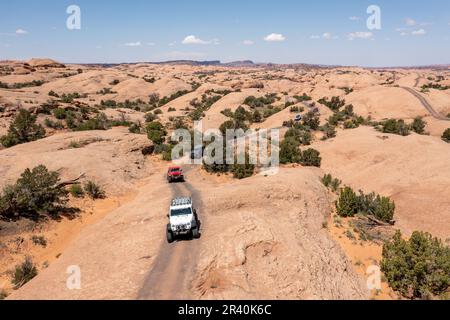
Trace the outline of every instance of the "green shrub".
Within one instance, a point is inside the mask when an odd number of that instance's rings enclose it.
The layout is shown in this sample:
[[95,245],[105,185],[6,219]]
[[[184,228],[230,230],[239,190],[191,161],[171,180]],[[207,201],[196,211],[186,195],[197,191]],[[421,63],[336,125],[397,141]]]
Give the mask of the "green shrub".
[[36,124],[36,117],[26,110],[21,109],[11,124],[8,131],[7,135],[0,137],[0,142],[4,147],[8,148],[16,145],[34,141],[45,137],[45,129],[40,125]]
[[346,187],[342,189],[340,193],[339,198],[336,203],[336,207],[338,215],[342,217],[352,217],[357,214],[359,210],[358,205],[358,197],[356,194],[350,187],[346,186]]
[[431,299],[448,292],[450,285],[450,247],[443,245],[441,240],[434,238],[430,234],[421,232],[414,232],[409,240],[404,240],[399,230],[392,240],[384,244],[381,264],[381,268],[390,286],[404,297],[411,299]]
[[310,110],[303,118],[303,125],[308,127],[313,130],[317,130],[319,128],[320,124],[320,120],[319,115],[311,111]]
[[256,108],[261,108],[272,104],[277,101],[277,95],[275,94],[269,94],[263,97],[257,98],[254,96],[250,96],[245,99],[244,104],[247,105],[253,109]]
[[442,136],[442,140],[448,143],[450,143],[450,128],[446,130],[445,131]]
[[2,86],[0,81],[0,87],[8,89],[20,89],[25,88],[42,86],[45,82],[46,81],[40,80],[32,80],[34,81],[19,83],[15,83],[11,85],[8,85],[4,84]]
[[141,129],[140,125],[139,125],[135,123],[134,123],[129,127],[129,131],[130,133],[139,134],[141,133]]
[[58,108],[53,110],[53,114],[55,117],[56,118],[60,120],[64,120],[66,117],[66,110],[61,108]]
[[239,107],[238,107],[234,113],[234,114],[233,118],[238,122],[244,122],[248,120],[251,120],[252,116],[252,114],[251,113],[247,111],[241,106]]
[[228,108],[220,112],[223,114],[223,115],[229,118],[234,118],[234,114],[231,110],[231,109]]
[[298,141],[301,145],[307,146],[311,144],[312,138],[312,136],[310,132],[306,130],[297,128],[291,128],[286,132],[285,137],[286,138],[293,138]]
[[229,130],[237,130],[242,129],[244,132],[248,130],[249,128],[245,123],[245,122],[238,120],[229,120],[225,122],[219,127],[219,129],[223,135],[226,135],[228,129]]
[[322,159],[320,155],[320,152],[314,149],[310,148],[302,152],[300,163],[304,166],[320,167]]
[[77,125],[77,127],[73,130],[78,131],[82,131],[101,130],[106,130],[110,128],[110,123],[105,114],[101,113],[90,119]]
[[18,289],[34,278],[38,273],[36,266],[33,262],[31,257],[27,256],[24,261],[24,262],[19,265],[16,266],[14,271],[13,274],[12,282],[14,285],[16,290],[17,289]]
[[304,92],[302,96],[297,96],[299,95],[294,96],[294,100],[295,99],[299,102],[311,101],[313,99],[305,93]]
[[263,121],[263,117],[259,111],[260,110],[255,110],[252,115],[251,120],[254,123],[259,123]]
[[186,90],[182,90],[175,93],[168,97],[164,97],[158,101],[158,106],[161,107],[176,99],[177,99],[182,96],[187,94],[191,91]]
[[[222,157],[221,161],[217,161],[220,163],[215,162],[211,164],[208,164],[204,162],[203,167],[207,172],[212,173],[226,173],[230,171],[230,166],[226,161],[226,148],[227,147],[223,146],[222,153]],[[215,157],[215,153],[211,154],[211,157]],[[207,157],[206,153],[204,157]]]
[[76,99],[82,98],[80,97],[82,96],[78,93],[70,93],[68,94],[63,94],[60,96],[61,102],[66,103],[71,103]]
[[76,123],[75,114],[72,112],[68,111],[66,114],[66,118],[65,121],[68,128],[73,130],[74,129],[77,127]]
[[372,216],[379,220],[390,224],[393,220],[395,212],[395,203],[389,198],[374,194],[376,193],[364,194],[361,190],[358,196],[351,188],[347,186],[342,190],[336,203],[337,214],[343,217],[352,217],[359,213]]
[[321,180],[324,186],[328,188],[331,184],[332,180],[333,179],[331,174],[326,174]]
[[393,221],[394,216],[396,207],[394,202],[389,199],[391,198],[386,197],[382,197],[378,195],[375,200],[373,216],[378,219],[385,222],[389,222]]
[[49,96],[59,98],[59,95],[55,92],[53,90],[48,93]]
[[420,117],[416,117],[411,125],[411,130],[418,134],[423,135],[425,132],[425,128],[427,123]]
[[410,127],[406,124],[404,120],[389,119],[382,124],[382,132],[385,133],[395,134],[405,136],[409,135],[410,131]]
[[283,164],[296,163],[300,163],[300,162],[302,158],[302,154],[300,148],[300,143],[293,137],[287,137],[281,142],[280,147],[280,163]]
[[318,101],[320,103],[326,106],[330,109],[335,112],[338,112],[341,108],[345,106],[346,103],[345,100],[341,100],[340,97],[336,96],[334,96],[329,102],[327,98],[323,98]]
[[450,88],[450,86],[443,85],[436,83],[430,83],[422,86],[422,90],[423,92],[427,92],[430,90],[428,89],[445,90],[449,90]]
[[45,126],[52,129],[59,130],[64,129],[64,124],[60,121],[55,121],[57,122],[50,120],[52,119],[46,118],[44,121]]
[[337,133],[335,126],[331,125],[328,123],[322,127],[322,131],[324,132],[324,136],[323,140],[331,139],[336,137]]
[[60,210],[64,208],[67,201],[67,191],[63,188],[59,186],[59,174],[56,172],[51,172],[44,166],[41,165],[31,170],[27,168],[17,181],[15,185],[9,185],[4,188],[3,193],[0,197],[0,217],[8,219],[16,219],[24,217],[36,220],[40,219],[44,215],[54,215]]
[[157,145],[162,144],[165,140],[165,138],[167,134],[167,132],[164,127],[160,122],[153,121],[153,122],[148,123],[146,129],[147,135],[150,141]]
[[331,174],[326,174],[321,180],[325,187],[329,188],[330,189],[334,192],[337,192],[339,189],[342,182],[342,181],[336,178],[333,178]]
[[34,245],[38,245],[44,247],[48,246],[47,245],[47,240],[44,236],[40,236],[34,235],[31,237],[31,241],[32,241]]
[[231,171],[233,174],[234,178],[239,179],[244,179],[253,176],[255,169],[255,165],[251,164],[250,163],[250,159],[248,154],[246,154],[245,157],[245,164],[234,164],[231,169]]
[[106,195],[105,194],[104,190],[98,185],[94,182],[93,181],[89,181],[85,183],[84,187],[84,191],[90,198],[94,200],[99,199],[104,199]]
[[344,90],[346,95],[347,95],[353,92],[354,90],[353,88],[345,87],[341,87],[338,89],[343,90]]
[[145,117],[145,122],[147,123],[152,122],[156,120],[157,120],[158,117],[154,114],[150,112],[146,114]]
[[161,153],[162,155],[162,159],[165,161],[171,161],[175,159],[172,159],[172,155],[173,147],[175,147],[171,144],[167,144],[166,146],[165,144],[163,149],[164,149]]
[[85,193],[82,186],[79,184],[75,184],[71,186],[69,190],[70,194],[75,198],[83,198],[85,194]]

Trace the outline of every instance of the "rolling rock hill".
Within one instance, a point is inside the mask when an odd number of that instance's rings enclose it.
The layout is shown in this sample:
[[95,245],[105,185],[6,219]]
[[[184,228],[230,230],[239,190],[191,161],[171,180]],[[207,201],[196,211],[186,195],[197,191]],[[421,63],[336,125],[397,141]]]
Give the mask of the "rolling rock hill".
[[[398,295],[384,283],[382,292],[368,292],[364,268],[381,262],[381,241],[364,240],[355,234],[354,220],[337,218],[335,212],[336,194],[327,189],[320,179],[328,173],[354,189],[390,197],[396,204],[395,225],[383,227],[388,235],[398,229],[408,238],[414,230],[426,231],[446,242],[450,237],[450,172],[448,168],[450,146],[441,137],[450,124],[446,116],[450,114],[449,70],[444,68],[366,70],[362,68],[260,65],[245,61],[232,64],[179,62],[160,64],[143,63],[114,65],[65,65],[49,59],[34,59],[30,61],[0,61],[0,136],[4,136],[23,108],[46,130],[38,140],[0,149],[0,188],[13,184],[26,169],[42,165],[59,174],[62,182],[81,177],[80,184],[92,181],[102,187],[106,197],[98,200],[69,196],[69,205],[79,209],[77,216],[36,222],[25,219],[0,221],[0,290],[11,299],[365,299],[373,298],[396,299]],[[203,119],[203,130],[219,127],[238,113],[246,114],[247,126],[254,128],[280,128],[283,134],[289,130],[296,115],[316,110],[320,127],[311,131],[311,144],[300,149],[314,148],[319,151],[322,159],[320,168],[296,164],[283,164],[278,175],[266,176],[258,174],[239,180],[228,174],[210,174],[200,167],[187,166],[187,183],[171,185],[165,182],[165,173],[169,165],[158,152],[159,146],[147,137],[146,125],[159,120],[167,134],[180,125],[190,127],[193,120]],[[166,217],[170,198],[181,195],[194,196],[202,222],[202,238],[196,241],[183,241],[168,245],[165,239]],[[407,136],[381,131],[383,121],[391,118],[409,123],[419,116],[426,122],[422,135],[411,130]],[[37,268],[37,276],[15,291],[11,282],[11,271],[27,257],[31,257]],[[336,124],[335,133],[328,137],[323,126],[340,114],[327,102],[338,96],[339,111],[351,104],[354,116]],[[79,266],[82,273],[81,290],[68,290],[66,284],[68,266]],[[365,120],[356,124],[356,114]]]

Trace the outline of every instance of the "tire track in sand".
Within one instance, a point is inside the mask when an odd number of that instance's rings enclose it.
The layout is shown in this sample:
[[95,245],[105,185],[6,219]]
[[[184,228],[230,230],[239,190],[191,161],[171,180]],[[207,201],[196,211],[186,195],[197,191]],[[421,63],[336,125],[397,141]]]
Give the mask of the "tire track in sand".
[[[200,244],[201,239],[195,240],[182,239],[171,244],[166,241],[164,224],[160,232],[164,239],[160,247],[158,255],[152,269],[147,276],[141,289],[138,295],[138,300],[175,300],[192,299],[190,285],[196,270],[197,262],[200,252]],[[201,232],[203,229],[203,224],[205,220],[202,201],[200,193],[187,181],[183,183],[175,183],[171,184],[172,197],[188,196],[193,198],[194,206],[197,210],[201,221]],[[192,171],[193,167],[186,167],[185,173]]]

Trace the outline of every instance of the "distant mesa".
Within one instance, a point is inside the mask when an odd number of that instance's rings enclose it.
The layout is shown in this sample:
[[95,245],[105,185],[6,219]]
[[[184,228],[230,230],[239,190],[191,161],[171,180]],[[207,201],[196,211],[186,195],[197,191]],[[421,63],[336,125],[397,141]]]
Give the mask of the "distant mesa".
[[33,58],[27,62],[28,65],[34,68],[63,68],[67,67],[65,65],[51,59],[43,59]]
[[184,60],[171,60],[173,61],[169,61],[157,63],[158,64],[165,64],[180,65],[184,65],[203,66],[210,66],[221,65],[221,61],[217,60],[208,61],[204,61]]
[[223,64],[223,65],[227,66],[236,67],[248,67],[255,66],[255,63],[253,61],[249,60],[244,60],[242,61],[236,61]]

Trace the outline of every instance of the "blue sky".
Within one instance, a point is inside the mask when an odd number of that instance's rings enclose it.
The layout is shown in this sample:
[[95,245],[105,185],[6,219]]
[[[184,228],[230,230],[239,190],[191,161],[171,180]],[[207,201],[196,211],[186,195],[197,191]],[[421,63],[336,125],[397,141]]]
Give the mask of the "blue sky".
[[[9,0],[0,2],[0,59],[27,59],[33,57],[50,57],[63,62],[86,63],[108,63],[169,60],[182,59],[231,61],[247,59],[259,62],[290,63],[308,63],[369,66],[402,66],[450,63],[450,0],[411,1],[403,0],[318,0],[312,1],[290,0],[229,0],[225,1],[203,0],[170,0],[162,1],[130,0],[126,1],[86,0],[43,0],[39,1]],[[81,30],[70,30],[66,29],[67,7],[74,4],[81,8]],[[369,30],[365,22],[369,16],[366,12],[368,5],[377,4],[381,9],[381,30]]]

